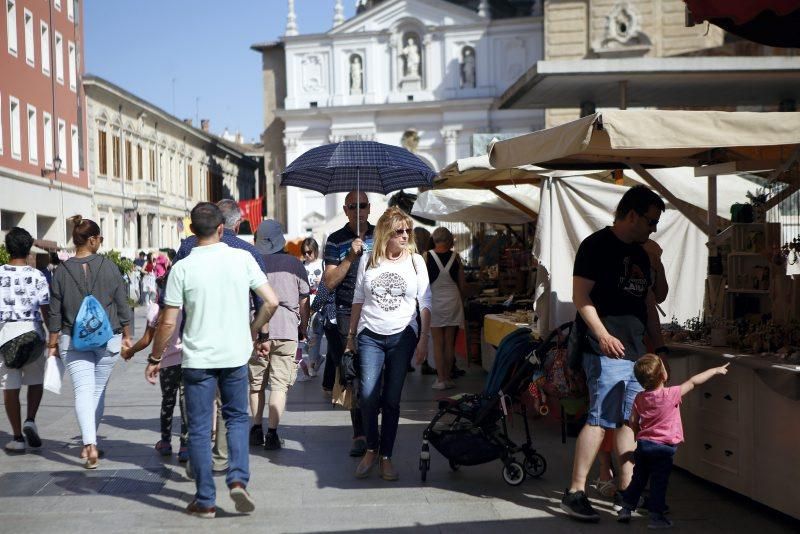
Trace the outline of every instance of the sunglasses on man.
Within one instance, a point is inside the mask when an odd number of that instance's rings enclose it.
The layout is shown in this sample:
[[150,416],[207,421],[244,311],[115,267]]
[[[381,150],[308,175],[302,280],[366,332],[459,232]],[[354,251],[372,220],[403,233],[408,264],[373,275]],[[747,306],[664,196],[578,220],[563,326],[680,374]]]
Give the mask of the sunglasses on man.
[[364,210],[368,208],[370,203],[366,202],[361,202],[363,203],[351,203],[346,205],[345,207],[349,210],[354,210],[357,208]]

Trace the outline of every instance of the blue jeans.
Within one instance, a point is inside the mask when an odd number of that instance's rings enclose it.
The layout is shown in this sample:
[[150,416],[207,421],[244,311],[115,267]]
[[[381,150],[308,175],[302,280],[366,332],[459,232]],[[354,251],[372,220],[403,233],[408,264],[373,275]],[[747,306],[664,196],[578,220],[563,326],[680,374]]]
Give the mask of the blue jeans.
[[[379,451],[380,455],[391,457],[399,423],[400,405],[402,390],[410,361],[418,341],[416,332],[408,325],[402,332],[391,335],[376,334],[365,328],[358,335],[360,382],[360,404],[368,449]],[[382,417],[380,434],[378,428],[378,414],[380,410]]]
[[652,514],[663,514],[666,505],[665,500],[668,481],[673,463],[673,458],[678,446],[665,444],[644,440],[638,440],[634,456],[635,465],[632,479],[627,489],[622,492],[623,506],[632,511],[636,508],[642,492],[646,486],[649,478],[650,483],[649,510]]
[[96,432],[104,412],[104,402],[106,387],[114,366],[119,358],[121,347],[121,334],[116,334],[103,346],[92,350],[84,351],[75,350],[69,335],[61,334],[59,338],[59,352],[73,385],[76,415],[81,432],[84,445],[97,444]]
[[240,482],[246,486],[249,480],[249,460],[248,371],[247,364],[239,367],[214,369],[202,369],[182,368],[189,435],[188,450],[197,490],[195,499],[201,507],[215,506],[216,491],[212,471],[211,444],[212,417],[216,416],[213,406],[217,388],[219,388],[222,405],[222,413],[227,430],[227,440],[229,452],[229,465],[226,482],[229,486],[235,482]]
[[308,364],[313,365],[320,361],[321,357],[321,346],[324,334],[323,325],[324,320],[320,313],[315,313],[309,321],[309,326],[307,334],[307,346]]
[[643,390],[633,372],[635,362],[630,360],[613,358],[606,356],[586,352],[583,356],[583,366],[586,376],[589,395],[589,404],[587,418],[587,425],[598,426],[608,429],[616,429],[629,420],[636,395]]

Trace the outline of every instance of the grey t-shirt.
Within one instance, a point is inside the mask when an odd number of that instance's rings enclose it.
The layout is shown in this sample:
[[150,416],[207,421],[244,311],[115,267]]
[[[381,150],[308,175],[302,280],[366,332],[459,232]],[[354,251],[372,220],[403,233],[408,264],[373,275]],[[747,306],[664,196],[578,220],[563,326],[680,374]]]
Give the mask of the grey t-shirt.
[[279,305],[277,310],[269,322],[269,339],[298,341],[298,327],[300,318],[299,301],[309,296],[309,285],[306,270],[301,261],[295,257],[284,253],[263,255],[268,282],[278,297]]
[[[75,319],[88,289],[92,289],[92,294],[104,307],[114,332],[119,333],[130,321],[130,308],[126,283],[115,264],[99,255],[94,254],[83,258],[71,258],[60,265],[54,273],[51,291],[50,314],[48,321],[48,331],[53,332],[61,331],[71,334]],[[88,276],[84,266],[88,267]],[[80,285],[76,285],[76,280]]]

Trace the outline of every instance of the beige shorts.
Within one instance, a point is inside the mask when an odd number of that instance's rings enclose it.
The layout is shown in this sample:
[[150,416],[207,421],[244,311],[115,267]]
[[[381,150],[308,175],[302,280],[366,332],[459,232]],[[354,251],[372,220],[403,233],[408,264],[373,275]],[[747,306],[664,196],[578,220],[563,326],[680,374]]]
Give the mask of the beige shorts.
[[298,365],[295,360],[298,343],[292,340],[271,340],[269,357],[263,358],[253,355],[249,363],[249,379],[251,392],[258,392],[264,390],[264,383],[266,377],[266,387],[271,391],[287,391],[295,382],[297,375]]
[[35,360],[26,364],[20,369],[10,369],[6,367],[4,359],[0,358],[0,389],[5,390],[11,390],[20,389],[22,385],[30,386],[43,384],[43,380],[47,356],[43,355]]

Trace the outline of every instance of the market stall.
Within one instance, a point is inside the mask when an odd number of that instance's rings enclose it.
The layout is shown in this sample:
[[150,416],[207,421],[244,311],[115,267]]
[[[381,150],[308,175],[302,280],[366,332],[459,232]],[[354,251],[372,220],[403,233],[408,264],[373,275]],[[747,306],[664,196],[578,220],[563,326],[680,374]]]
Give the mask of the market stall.
[[[783,293],[795,295],[800,277],[782,280],[770,262],[777,245],[776,223],[767,222],[768,212],[800,188],[800,171],[796,162],[800,153],[800,113],[649,111],[611,111],[594,114],[561,126],[496,143],[490,148],[490,162],[499,168],[534,165],[550,169],[629,169],[670,202],[685,218],[704,233],[708,254],[707,297],[703,315],[692,325],[670,333],[673,341],[672,380],[677,382],[721,359],[732,362],[728,376],[710,383],[702,395],[693,395],[685,426],[686,446],[676,458],[676,465],[800,519],[800,495],[785,491],[797,478],[796,450],[800,450],[800,433],[785,430],[785,421],[797,418],[800,394],[800,325],[797,321],[800,309],[795,299],[777,317],[774,296],[775,283],[783,283]],[[717,185],[727,188],[721,174],[764,173],[769,190],[750,205],[749,217],[736,210],[729,226],[720,232]],[[706,177],[706,218],[662,183],[650,168],[692,167],[694,177]],[[711,343],[732,347],[712,349]],[[686,345],[687,336],[695,343]]]

